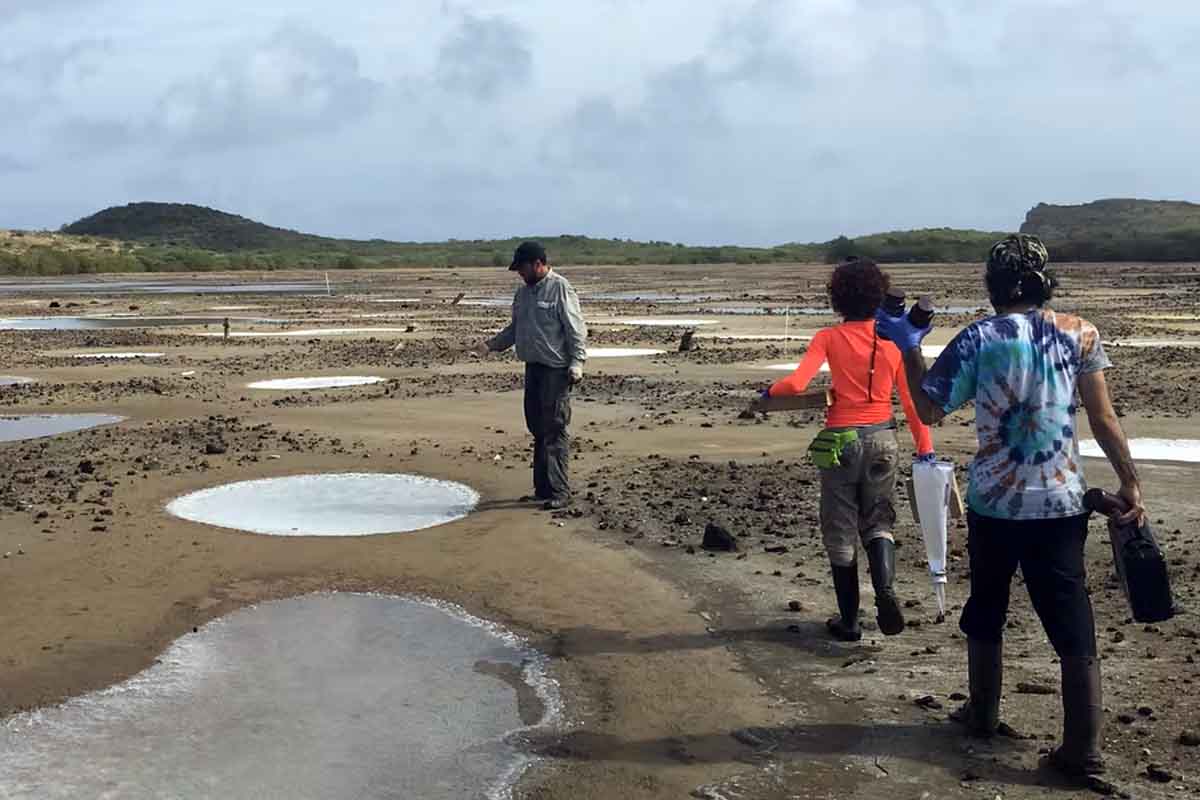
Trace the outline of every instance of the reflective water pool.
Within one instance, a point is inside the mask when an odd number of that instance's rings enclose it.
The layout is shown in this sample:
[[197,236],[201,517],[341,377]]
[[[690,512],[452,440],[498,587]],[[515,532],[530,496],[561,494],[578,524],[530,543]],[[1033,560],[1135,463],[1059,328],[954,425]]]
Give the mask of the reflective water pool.
[[506,631],[449,605],[406,598],[353,594],[319,594],[272,602],[237,611],[175,641],[150,668],[125,682],[57,706],[0,721],[0,796],[14,800],[94,798],[333,798],[445,800],[504,796],[530,760],[511,744],[514,733],[555,722],[560,714],[557,687],[547,674],[544,658]]

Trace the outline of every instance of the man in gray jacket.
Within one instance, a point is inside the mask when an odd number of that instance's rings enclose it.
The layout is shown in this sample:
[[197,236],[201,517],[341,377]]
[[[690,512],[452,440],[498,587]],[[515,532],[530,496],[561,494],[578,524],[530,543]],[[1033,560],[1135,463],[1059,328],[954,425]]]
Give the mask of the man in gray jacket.
[[546,252],[540,243],[528,241],[516,248],[510,269],[519,273],[525,284],[515,292],[511,322],[499,334],[478,346],[478,353],[501,352],[515,345],[518,358],[525,362],[524,409],[527,426],[534,438],[533,480],[536,498],[545,501],[544,509],[564,508],[571,501],[568,475],[569,443],[568,427],[571,417],[570,388],[580,381],[585,360],[587,331],[576,292],[567,280],[549,267]]

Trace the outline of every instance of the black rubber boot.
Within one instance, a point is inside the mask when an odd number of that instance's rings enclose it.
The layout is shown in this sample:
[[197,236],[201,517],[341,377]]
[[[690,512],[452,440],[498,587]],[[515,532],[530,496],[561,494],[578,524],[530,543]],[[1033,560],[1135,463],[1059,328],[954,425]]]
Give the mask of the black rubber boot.
[[1079,778],[1102,773],[1105,769],[1100,750],[1100,739],[1103,717],[1101,677],[1099,660],[1094,657],[1063,657],[1061,661],[1063,720],[1063,741],[1060,747],[1051,752],[1047,760],[1048,766],[1069,777]]
[[969,701],[950,715],[951,719],[965,725],[969,736],[989,739],[998,733],[1012,735],[1010,729],[1000,723],[999,712],[1002,688],[1003,662],[1002,658],[1003,642],[990,642],[968,637]]
[[860,598],[857,561],[847,566],[831,565],[833,580],[840,616],[832,618],[826,623],[831,635],[842,641],[857,641],[861,639],[861,631],[858,621],[858,614]]
[[877,611],[877,622],[882,633],[890,636],[900,634],[905,628],[904,616],[894,589],[895,569],[895,545],[893,541],[885,538],[878,538],[869,542],[866,547],[871,577],[875,593],[875,603]]

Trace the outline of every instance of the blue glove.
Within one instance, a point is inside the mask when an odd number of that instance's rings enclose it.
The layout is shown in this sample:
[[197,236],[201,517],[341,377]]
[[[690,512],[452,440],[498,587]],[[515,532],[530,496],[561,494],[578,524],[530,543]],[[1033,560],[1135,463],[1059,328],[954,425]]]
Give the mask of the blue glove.
[[933,329],[931,324],[922,329],[916,328],[909,320],[907,314],[896,316],[890,315],[881,307],[876,314],[876,330],[879,336],[892,341],[903,352],[919,348],[922,340]]
[[914,455],[913,460],[914,463],[934,463],[936,459],[935,453],[931,451],[930,453]]
[[770,398],[770,387],[766,387],[758,390],[759,398],[761,400],[765,400]]

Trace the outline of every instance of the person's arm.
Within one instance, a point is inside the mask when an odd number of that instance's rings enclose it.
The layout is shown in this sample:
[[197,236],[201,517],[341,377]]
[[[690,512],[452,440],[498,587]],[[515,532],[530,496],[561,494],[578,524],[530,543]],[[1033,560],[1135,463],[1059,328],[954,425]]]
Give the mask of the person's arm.
[[[919,346],[905,351],[902,356],[904,371],[904,380],[900,382],[902,399],[908,391],[913,410],[920,422],[929,425],[938,423],[946,414],[941,405],[934,401],[925,390],[924,383],[928,372],[925,359]],[[909,408],[906,404],[905,411],[909,414]]]
[[493,352],[502,352],[510,348],[515,344],[517,315],[519,290],[513,301],[510,323],[497,334],[480,345],[478,349]]
[[587,358],[586,348],[587,330],[577,293],[572,287],[564,284],[564,291],[559,306],[560,321],[563,327],[567,352],[569,359],[569,368],[572,379],[577,381],[581,378],[583,365]]
[[791,396],[802,394],[827,358],[826,343],[828,334],[828,329],[819,332],[814,336],[801,361],[793,372],[789,375],[772,384],[768,390],[768,396],[775,397]]
[[1117,523],[1122,525],[1135,522],[1140,525],[1145,515],[1140,484],[1129,448],[1127,439],[1113,408],[1103,371],[1098,370],[1080,375],[1078,381],[1079,394],[1087,414],[1092,432],[1116,473],[1121,485],[1118,493],[1130,506],[1130,510],[1116,519]]
[[900,395],[901,401],[910,429],[918,455],[925,455],[933,452],[934,448],[931,430],[922,420],[915,404],[906,374],[906,370],[903,361],[898,362],[894,378]]

